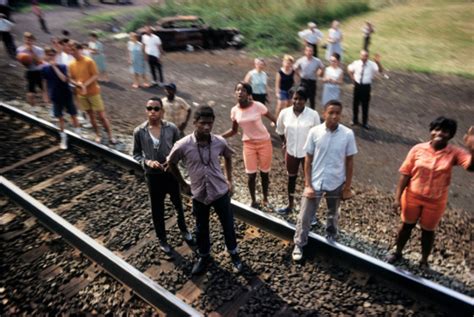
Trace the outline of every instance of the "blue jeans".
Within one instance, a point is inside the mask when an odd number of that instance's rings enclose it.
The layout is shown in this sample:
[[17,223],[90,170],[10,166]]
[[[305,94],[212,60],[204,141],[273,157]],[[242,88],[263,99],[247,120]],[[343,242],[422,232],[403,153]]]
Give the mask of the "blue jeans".
[[193,213],[196,219],[196,232],[198,249],[200,257],[208,256],[210,252],[210,242],[209,221],[210,209],[212,206],[217,214],[222,227],[226,246],[229,253],[234,254],[237,252],[237,245],[236,236],[234,228],[234,220],[233,213],[230,207],[230,198],[228,192],[225,195],[219,198],[208,205],[193,199],[192,203]]

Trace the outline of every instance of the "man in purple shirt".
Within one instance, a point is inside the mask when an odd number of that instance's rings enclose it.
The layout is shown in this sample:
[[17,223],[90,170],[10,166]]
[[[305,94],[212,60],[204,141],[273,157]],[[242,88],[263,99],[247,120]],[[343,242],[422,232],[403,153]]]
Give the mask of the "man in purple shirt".
[[[215,117],[213,110],[210,106],[201,106],[196,111],[194,115],[195,130],[192,134],[188,135],[176,142],[167,159],[171,172],[175,175],[185,192],[191,191],[192,195],[193,213],[196,218],[196,229],[199,259],[192,269],[192,274],[196,275],[204,272],[211,259],[210,255],[209,216],[210,208],[214,207],[223,228],[225,243],[237,272],[242,272],[242,264],[237,251],[237,243],[235,234],[233,213],[230,207],[230,198],[232,191],[232,157],[233,151],[222,137],[211,133]],[[191,187],[186,183],[177,167],[177,163],[184,159],[191,181]],[[220,165],[220,156],[224,156],[225,178]]]

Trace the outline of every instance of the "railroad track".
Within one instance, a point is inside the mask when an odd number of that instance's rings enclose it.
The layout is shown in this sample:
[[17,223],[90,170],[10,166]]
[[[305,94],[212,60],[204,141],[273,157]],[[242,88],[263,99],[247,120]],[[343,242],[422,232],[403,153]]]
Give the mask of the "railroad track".
[[[153,229],[140,167],[129,156],[70,134],[70,151],[59,151],[55,138],[56,130],[49,122],[39,120],[5,104],[0,104],[0,130],[2,151],[0,189],[4,195],[1,215],[2,223],[1,240],[13,263],[20,261],[30,281],[42,278],[42,286],[55,283],[52,294],[61,293],[60,300],[46,302],[64,306],[53,307],[59,311],[69,311],[67,305],[90,290],[110,305],[97,305],[84,310],[105,313],[109,310],[150,312],[151,306],[171,315],[196,315],[214,312],[227,316],[259,314],[263,315],[360,314],[382,314],[388,312],[402,315],[413,314],[441,315],[454,313],[469,316],[474,313],[472,298],[406,272],[337,243],[329,243],[323,238],[311,232],[307,254],[315,255],[301,264],[291,263],[291,239],[295,228],[287,222],[233,201],[239,245],[244,263],[244,273],[234,276],[219,231],[212,232],[214,261],[207,274],[192,278],[190,274],[195,257],[193,251],[181,241],[174,216],[168,215],[169,240],[174,249],[172,258],[160,253]],[[1,300],[7,299],[5,309],[16,307],[21,311],[28,311],[24,303],[16,303],[14,279],[0,289]],[[12,205],[13,200],[33,215],[29,217]],[[36,224],[37,219],[53,233],[48,234]],[[17,266],[7,265],[3,271],[13,273]],[[55,257],[54,250],[61,263],[47,260]],[[189,224],[194,222],[188,211],[186,217]],[[149,303],[140,302],[133,293]],[[65,241],[72,245],[75,250],[65,245]],[[42,269],[35,269],[38,260]],[[35,304],[37,309],[48,307]]]

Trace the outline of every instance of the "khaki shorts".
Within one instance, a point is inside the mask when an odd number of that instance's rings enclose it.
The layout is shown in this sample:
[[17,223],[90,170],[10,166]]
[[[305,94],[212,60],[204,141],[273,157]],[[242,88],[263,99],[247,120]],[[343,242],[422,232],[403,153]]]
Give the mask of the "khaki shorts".
[[103,101],[100,94],[96,94],[98,95],[88,96],[80,96],[82,95],[77,96],[78,102],[81,110],[86,111],[93,110],[91,111],[101,112],[105,111],[105,109]]
[[244,163],[245,169],[247,174],[251,174],[255,173],[259,170],[262,172],[267,173],[270,171],[272,158],[272,144],[270,139],[261,141],[255,140],[248,140],[243,142],[243,153]]

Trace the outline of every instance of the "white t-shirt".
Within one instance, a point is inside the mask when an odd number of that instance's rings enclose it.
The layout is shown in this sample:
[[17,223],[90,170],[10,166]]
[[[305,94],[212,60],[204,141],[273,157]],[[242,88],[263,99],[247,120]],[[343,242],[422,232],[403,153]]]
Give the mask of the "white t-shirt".
[[330,66],[325,68],[324,77],[327,77],[333,80],[338,80],[342,73],[342,69],[338,67],[339,68],[335,68]]
[[314,32],[310,29],[308,29],[298,32],[298,36],[307,42],[311,44],[318,44],[321,39],[323,38],[323,34],[319,29],[315,29]]
[[160,51],[158,47],[162,45],[161,39],[157,36],[154,34],[149,35],[145,33],[142,37],[142,42],[145,46],[145,54],[154,56],[158,58],[160,57]]

